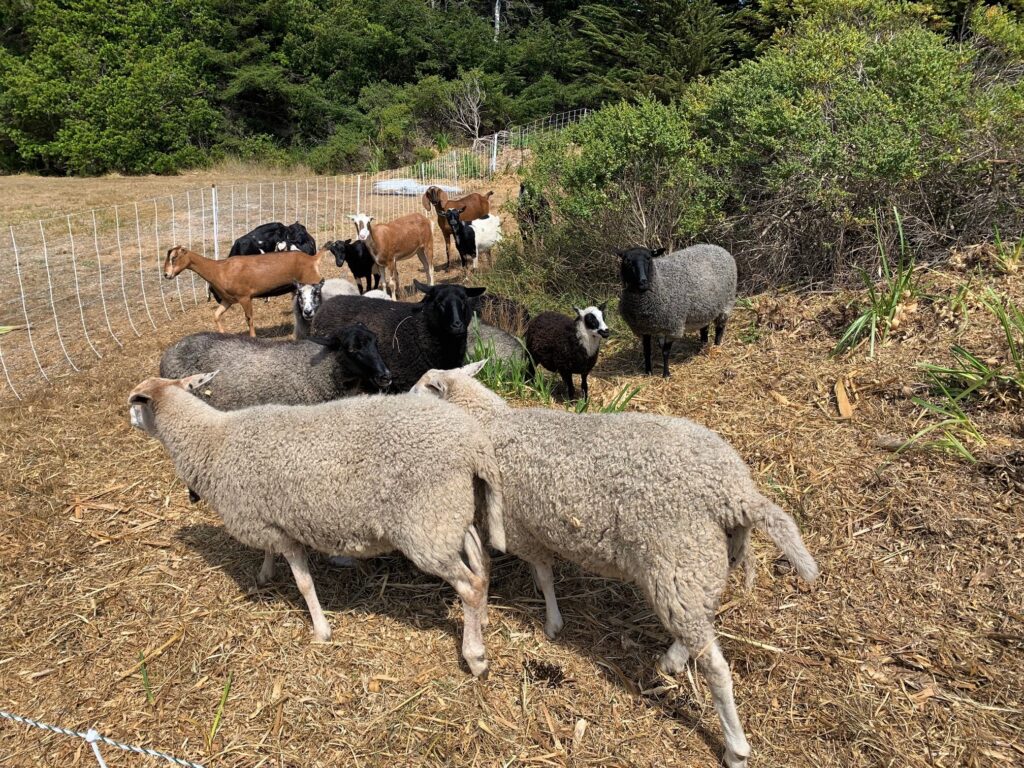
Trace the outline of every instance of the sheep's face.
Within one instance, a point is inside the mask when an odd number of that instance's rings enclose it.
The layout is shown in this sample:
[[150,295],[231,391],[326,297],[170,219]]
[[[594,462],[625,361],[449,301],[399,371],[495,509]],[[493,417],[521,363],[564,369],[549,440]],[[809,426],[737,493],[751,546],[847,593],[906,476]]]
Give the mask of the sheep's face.
[[322,279],[319,283],[313,284],[301,284],[297,282],[294,283],[295,291],[295,302],[304,319],[310,320],[319,308],[322,302],[322,288],[325,281]]
[[483,288],[466,288],[455,285],[444,285],[428,286],[414,280],[415,287],[426,295],[421,302],[422,311],[428,312],[428,324],[440,333],[455,336],[465,336],[472,313],[469,299],[482,295],[487,290]]
[[177,380],[154,377],[148,378],[133,389],[129,396],[129,410],[130,422],[132,426],[152,436],[156,436],[155,403],[165,396],[167,388],[179,388],[189,392],[194,392],[207,384],[218,372],[198,374]]
[[443,400],[449,400],[457,388],[461,380],[474,377],[486,364],[489,360],[483,359],[452,370],[432,369],[427,371],[410,390],[411,393],[436,397]]
[[617,252],[620,259],[620,272],[623,285],[629,290],[643,292],[650,291],[653,268],[653,259],[664,254],[665,249],[661,248],[654,250],[642,247],[638,247]]
[[584,309],[574,307],[577,317],[577,324],[578,332],[599,341],[609,337],[611,331],[604,321],[604,311],[606,307],[606,302],[598,306],[590,306]]
[[189,265],[188,250],[180,246],[169,248],[166,255],[164,267],[164,274],[166,279],[173,279]]
[[360,241],[364,241],[368,239],[370,235],[370,224],[374,219],[374,217],[362,213],[354,215],[351,215],[350,218],[353,222],[356,230],[357,236]]
[[361,380],[372,381],[374,385],[382,389],[391,385],[391,373],[380,354],[376,335],[360,322],[340,330],[337,341],[339,350],[346,358],[350,366],[356,370]]

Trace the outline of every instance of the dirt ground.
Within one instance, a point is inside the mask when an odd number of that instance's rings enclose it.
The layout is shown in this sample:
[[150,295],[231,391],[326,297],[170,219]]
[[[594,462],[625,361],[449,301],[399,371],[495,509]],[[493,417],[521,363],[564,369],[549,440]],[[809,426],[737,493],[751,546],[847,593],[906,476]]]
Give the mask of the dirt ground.
[[[694,671],[676,681],[657,676],[652,665],[670,640],[634,589],[562,565],[555,575],[567,629],[555,643],[542,634],[543,604],[524,565],[509,556],[494,561],[487,646],[493,667],[488,681],[473,680],[458,657],[462,617],[453,591],[395,557],[378,558],[349,571],[315,558],[314,580],[335,636],[329,645],[312,644],[308,613],[296,587],[283,570],[267,589],[254,585],[262,555],[231,540],[206,504],[191,505],[161,445],[129,427],[125,396],[138,381],[155,373],[161,349],[182,335],[210,327],[209,308],[200,305],[76,375],[66,375],[22,401],[0,406],[0,708],[81,731],[93,726],[105,735],[213,766],[455,765],[710,766],[722,752],[721,732],[707,687]],[[670,380],[641,376],[639,346],[613,314],[614,334],[592,378],[593,397],[604,403],[625,384],[643,386],[630,408],[690,417],[722,433],[745,457],[765,491],[796,517],[823,573],[816,585],[803,585],[767,539],[754,536],[759,578],[750,592],[735,575],[717,619],[723,650],[733,669],[736,698],[757,766],[999,766],[1024,764],[1024,424],[1019,403],[989,400],[970,412],[987,439],[977,466],[923,450],[897,454],[892,449],[923,425],[909,395],[923,393],[918,361],[945,360],[955,341],[994,359],[1006,354],[997,329],[975,300],[964,320],[949,322],[944,311],[966,274],[920,273],[926,296],[873,361],[862,350],[837,361],[827,355],[848,318],[842,294],[758,295],[736,311],[720,354],[696,353],[695,344],[678,345]],[[0,766],[86,766],[93,761],[84,742],[0,721]],[[974,279],[974,296],[988,284],[1022,302],[1021,278],[987,275]],[[279,299],[258,308],[257,327],[288,326],[288,304]],[[839,381],[852,400],[852,417],[840,418],[834,392]],[[147,759],[104,749],[110,766],[142,765]],[[138,667],[144,654],[148,685]]]

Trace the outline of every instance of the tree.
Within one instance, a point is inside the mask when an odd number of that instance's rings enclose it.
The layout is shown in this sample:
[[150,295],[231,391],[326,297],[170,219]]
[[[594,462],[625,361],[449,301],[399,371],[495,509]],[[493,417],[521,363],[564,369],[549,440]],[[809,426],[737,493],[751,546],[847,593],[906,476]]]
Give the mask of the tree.
[[480,73],[474,70],[464,74],[459,80],[454,82],[449,90],[444,110],[445,114],[449,121],[473,139],[479,138],[482,119],[482,109],[487,97],[481,82]]

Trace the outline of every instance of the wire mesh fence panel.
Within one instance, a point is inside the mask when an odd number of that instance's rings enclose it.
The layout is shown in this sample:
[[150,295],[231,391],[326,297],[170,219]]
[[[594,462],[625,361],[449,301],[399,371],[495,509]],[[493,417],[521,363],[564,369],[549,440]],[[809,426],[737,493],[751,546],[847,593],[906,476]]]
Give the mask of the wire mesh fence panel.
[[421,204],[424,191],[431,185],[443,186],[453,197],[479,190],[495,175],[512,171],[527,161],[538,136],[584,118],[587,110],[574,110],[476,139],[471,146],[449,149],[426,161],[374,173],[289,179],[200,188],[154,199],[141,200],[0,228],[0,272],[7,277],[0,282],[0,398],[21,397],[38,386],[76,371],[136,338],[174,322],[177,316],[209,301],[206,282],[189,269],[172,280],[165,279],[163,262],[168,248],[179,245],[212,258],[226,258],[235,240],[266,222],[303,223],[320,248],[330,240],[353,238],[352,214],[366,213],[382,223],[410,213],[432,216]]

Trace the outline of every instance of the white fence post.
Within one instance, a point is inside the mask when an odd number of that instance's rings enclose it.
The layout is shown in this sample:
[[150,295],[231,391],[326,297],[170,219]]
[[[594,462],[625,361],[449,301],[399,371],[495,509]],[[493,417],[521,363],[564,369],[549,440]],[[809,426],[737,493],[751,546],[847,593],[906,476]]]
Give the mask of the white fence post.
[[218,202],[218,191],[215,183],[211,187],[212,224],[213,234],[213,239],[214,259],[219,261],[219,229]]

